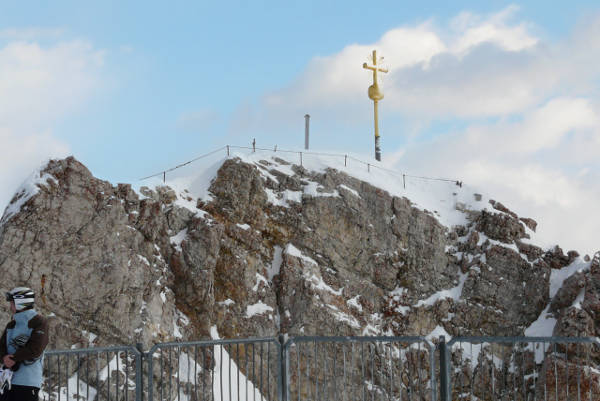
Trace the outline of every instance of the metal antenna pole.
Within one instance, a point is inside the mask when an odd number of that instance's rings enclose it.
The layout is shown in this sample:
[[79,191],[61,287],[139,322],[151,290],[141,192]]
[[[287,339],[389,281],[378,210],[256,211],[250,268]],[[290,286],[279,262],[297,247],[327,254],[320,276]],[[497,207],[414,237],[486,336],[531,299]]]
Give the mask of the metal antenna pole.
[[310,116],[311,115],[307,114],[303,117],[305,117],[305,149],[308,150],[309,148],[309,126]]

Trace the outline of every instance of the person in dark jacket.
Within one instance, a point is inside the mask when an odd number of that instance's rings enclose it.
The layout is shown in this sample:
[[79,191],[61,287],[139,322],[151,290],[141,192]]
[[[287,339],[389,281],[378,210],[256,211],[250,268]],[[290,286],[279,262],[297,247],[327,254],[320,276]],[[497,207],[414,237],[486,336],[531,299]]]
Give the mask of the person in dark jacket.
[[3,385],[0,401],[37,401],[39,391],[42,385],[43,353],[49,338],[47,319],[35,311],[34,306],[35,295],[34,291],[26,287],[17,287],[6,293],[6,299],[10,304],[13,319],[7,325],[0,340],[0,360],[5,370],[11,370],[4,372],[8,378]]

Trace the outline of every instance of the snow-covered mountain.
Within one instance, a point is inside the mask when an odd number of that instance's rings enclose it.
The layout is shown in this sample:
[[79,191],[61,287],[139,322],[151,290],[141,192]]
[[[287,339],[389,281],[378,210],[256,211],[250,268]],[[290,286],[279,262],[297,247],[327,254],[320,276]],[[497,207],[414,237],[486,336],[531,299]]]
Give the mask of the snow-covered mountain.
[[537,335],[596,336],[600,333],[600,253],[593,258],[555,248],[545,250],[536,245],[536,222],[516,215],[499,202],[457,183],[403,177],[391,171],[317,157],[305,158],[301,167],[296,154],[235,153],[210,167],[150,188],[110,183],[97,179],[76,159],[52,160],[32,175],[15,196],[0,221],[0,270],[5,288],[25,282],[41,294],[41,310],[54,316],[54,347],[142,342],[148,345],[155,342],[209,337],[213,326],[222,337],[272,336],[281,333],[293,335],[428,335]]

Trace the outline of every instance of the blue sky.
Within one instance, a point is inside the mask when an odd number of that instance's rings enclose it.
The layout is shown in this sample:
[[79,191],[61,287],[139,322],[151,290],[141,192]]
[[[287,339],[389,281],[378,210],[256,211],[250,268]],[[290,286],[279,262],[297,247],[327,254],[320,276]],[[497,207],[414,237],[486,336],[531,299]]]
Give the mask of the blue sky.
[[[548,237],[589,252],[595,248],[591,240],[600,217],[593,207],[600,193],[598,182],[599,127],[599,74],[594,71],[600,58],[600,7],[592,1],[559,2],[551,5],[547,1],[513,2],[498,1],[428,2],[254,2],[221,4],[217,2],[64,2],[8,2],[0,3],[0,138],[3,142],[0,209],[20,183],[43,158],[73,154],[97,176],[115,182],[129,182],[226,144],[249,144],[254,137],[260,145],[299,148],[303,143],[303,114],[311,114],[311,145],[316,148],[372,155],[372,106],[366,95],[370,75],[360,67],[373,47],[379,50],[391,72],[382,82],[386,96],[380,107],[384,163],[395,168],[421,174],[455,177],[481,187],[523,214],[548,221]],[[558,214],[568,216],[568,221],[553,218]],[[580,212],[588,209],[592,220]]]

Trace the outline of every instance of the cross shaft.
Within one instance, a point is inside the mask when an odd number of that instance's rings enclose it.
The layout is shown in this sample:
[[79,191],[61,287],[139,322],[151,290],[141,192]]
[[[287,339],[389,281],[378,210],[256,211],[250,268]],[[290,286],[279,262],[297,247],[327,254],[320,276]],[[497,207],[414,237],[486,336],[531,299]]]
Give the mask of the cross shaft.
[[370,99],[374,101],[374,118],[375,140],[375,156],[376,160],[381,161],[380,140],[378,125],[378,102],[383,99],[384,96],[382,91],[381,91],[377,82],[377,73],[380,72],[387,73],[389,70],[377,66],[377,61],[376,50],[373,50],[372,54],[373,66],[369,66],[367,63],[363,63],[363,68],[372,71],[373,75],[373,83],[368,89],[368,95]]

